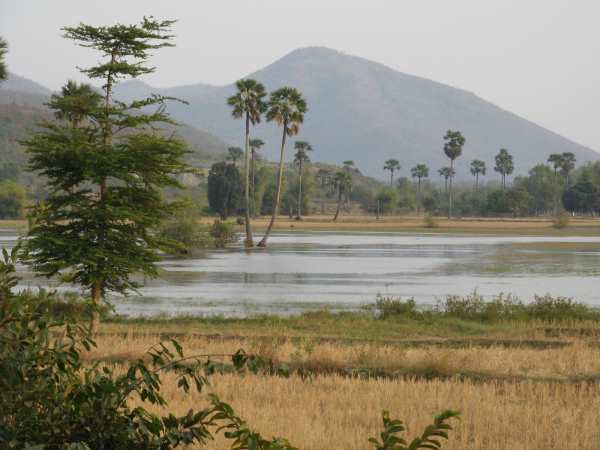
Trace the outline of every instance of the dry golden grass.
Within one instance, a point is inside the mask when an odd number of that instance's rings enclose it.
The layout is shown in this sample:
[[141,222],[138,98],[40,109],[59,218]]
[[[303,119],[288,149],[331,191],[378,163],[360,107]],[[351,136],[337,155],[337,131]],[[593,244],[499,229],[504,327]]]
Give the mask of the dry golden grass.
[[[233,339],[222,340],[197,337],[186,337],[179,340],[189,355],[200,354],[232,354],[240,348],[264,358],[307,368],[319,372],[335,372],[364,368],[391,375],[435,373],[444,375],[471,374],[500,378],[513,377],[539,379],[565,380],[576,377],[593,377],[600,374],[600,348],[578,339],[569,341],[567,347],[538,349],[518,345],[515,340],[515,347],[496,346],[488,347],[475,346],[460,348],[437,346],[413,347],[372,343],[366,344],[341,345],[334,343],[315,343],[310,340],[284,341],[276,338],[243,340]],[[118,362],[140,358],[158,340],[156,336],[145,336],[127,337],[107,335],[97,337],[98,348],[84,354],[87,358]]]
[[[378,435],[381,426],[380,415],[382,409],[390,410],[393,416],[404,420],[411,436],[420,432],[440,410],[451,408],[461,411],[462,416],[444,449],[465,450],[475,449],[480,450],[597,450],[600,442],[600,418],[596,413],[600,405],[600,398],[596,385],[558,385],[528,382],[509,384],[406,380],[354,379],[332,375],[316,377],[307,382],[295,377],[288,379],[276,377],[223,375],[212,378],[212,388],[257,430],[267,437],[283,436],[303,450],[362,450],[369,448],[366,438]],[[205,404],[203,396],[196,394],[184,394],[174,389],[174,379],[165,377],[168,387],[164,391],[175,413],[184,414],[190,408],[197,408]],[[208,447],[212,449],[227,449],[227,442],[222,437]]]
[[[600,448],[600,418],[596,413],[600,405],[600,385],[596,382],[572,382],[575,377],[596,378],[600,373],[600,350],[594,337],[545,339],[549,343],[563,342],[564,347],[534,349],[525,345],[481,347],[476,345],[457,348],[434,346],[403,346],[379,342],[346,344],[305,339],[297,340],[246,338],[210,338],[199,336],[185,336],[180,339],[188,355],[200,353],[227,354],[240,348],[282,362],[290,362],[314,369],[342,369],[362,367],[381,370],[390,375],[399,374],[404,376],[383,378],[359,378],[340,375],[341,370],[322,371],[305,381],[295,375],[288,379],[271,376],[226,374],[211,377],[211,390],[233,406],[238,414],[266,437],[285,436],[295,445],[305,450],[368,449],[367,437],[378,435],[381,429],[380,410],[389,409],[393,417],[405,420],[411,437],[429,424],[435,414],[445,409],[460,410],[463,416],[444,449],[463,450],[543,450],[560,449],[595,450]],[[129,334],[109,334],[97,336],[98,348],[87,354],[89,358],[112,360],[119,366],[126,360],[139,357],[158,340],[156,334],[139,334],[143,327],[129,330]],[[165,375],[163,388],[171,413],[184,414],[191,408],[197,409],[208,404],[205,394],[185,394],[177,390],[173,375]],[[448,377],[429,379],[409,375],[424,374],[428,368]],[[208,448],[227,449],[227,441],[221,436]],[[470,372],[481,374],[484,381],[474,381],[459,375]]]

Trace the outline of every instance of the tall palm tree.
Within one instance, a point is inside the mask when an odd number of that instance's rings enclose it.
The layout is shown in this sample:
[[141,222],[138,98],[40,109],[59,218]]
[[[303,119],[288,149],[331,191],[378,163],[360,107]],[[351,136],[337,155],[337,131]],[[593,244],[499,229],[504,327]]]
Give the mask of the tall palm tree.
[[255,167],[258,151],[264,146],[264,142],[261,139],[255,138],[249,140],[249,145],[251,152],[251,213],[254,218],[256,215],[256,191],[255,193],[256,184]]
[[302,95],[297,89],[290,87],[283,87],[271,93],[268,103],[268,108],[266,117],[268,121],[275,121],[278,125],[282,126],[282,137],[278,178],[276,196],[272,212],[272,216],[264,236],[258,245],[261,247],[266,247],[267,241],[279,211],[284,164],[285,145],[287,136],[297,135],[307,110],[307,105]]
[[390,160],[386,160],[384,166],[384,170],[386,170],[390,171],[390,186],[393,186],[393,182],[394,174],[395,171],[399,171],[401,167],[399,161],[395,159],[388,159]]
[[350,191],[352,184],[352,173],[348,170],[338,170],[335,174],[333,181],[338,193],[338,198],[336,212],[333,219],[334,223],[338,219],[340,212],[342,202],[344,195]]
[[576,156],[571,152],[564,152],[561,156],[561,161],[560,168],[561,174],[565,175],[565,189],[569,189],[569,175],[571,171],[575,168]]
[[444,193],[447,194],[448,192],[448,182],[449,178],[453,175],[453,169],[450,167],[444,167],[440,169],[439,168],[438,172],[440,176],[444,178],[445,182],[445,186]]
[[502,190],[504,191],[506,188],[506,177],[512,173],[514,169],[513,156],[505,149],[503,147],[495,157],[495,165],[494,170],[500,173],[502,178]]
[[555,190],[554,195],[554,212],[555,216],[558,212],[559,206],[559,199],[560,193],[558,172],[561,168],[563,163],[563,158],[562,154],[556,153],[552,153],[549,157],[547,161],[550,165],[551,164],[554,171]]
[[452,218],[453,196],[452,187],[455,170],[454,169],[454,161],[461,156],[463,147],[466,141],[460,131],[456,131],[448,130],[444,138],[444,152],[451,162],[449,180],[449,193],[448,191],[449,201],[448,218]]
[[232,107],[232,116],[237,119],[245,119],[245,224],[246,238],[245,243],[246,247],[254,247],[250,218],[250,153],[249,148],[250,124],[254,125],[260,122],[262,113],[266,112],[266,105],[263,99],[266,95],[265,87],[258,81],[251,79],[243,79],[236,82],[237,93],[227,99],[228,105]]
[[480,175],[484,176],[486,173],[486,166],[485,162],[481,160],[476,159],[471,162],[471,164],[470,171],[473,176],[475,176],[475,190],[477,193],[478,189],[478,180]]
[[296,151],[294,158],[294,163],[298,166],[299,174],[298,204],[297,207],[297,215],[296,219],[301,221],[302,213],[302,183],[303,167],[305,163],[309,163],[310,159],[308,155],[308,152],[313,150],[312,146],[306,141],[296,141],[294,147]]
[[60,94],[52,94],[48,106],[55,111],[54,116],[60,120],[65,120],[70,123],[73,128],[78,128],[85,117],[88,117],[93,110],[99,107],[102,97],[91,85],[83,83],[79,84],[74,81],[69,80],[66,85],[61,88]]
[[0,37],[0,81],[5,80],[8,78],[8,72],[4,59],[6,53],[7,53],[8,49],[8,45],[6,41]]
[[244,154],[243,150],[240,148],[236,146],[230,146],[232,147],[228,147],[228,154],[226,159],[232,161],[234,165],[235,163],[236,165],[237,160],[241,158]]
[[427,178],[429,175],[429,169],[427,165],[423,164],[419,164],[411,169],[411,173],[412,177],[418,179],[417,200],[417,211],[419,210],[421,195],[421,182],[423,178]]
[[549,157],[547,161],[550,165],[551,164],[554,170],[555,176],[557,176],[558,172],[558,171],[561,167],[562,163],[562,155],[558,153],[554,153],[549,156]]

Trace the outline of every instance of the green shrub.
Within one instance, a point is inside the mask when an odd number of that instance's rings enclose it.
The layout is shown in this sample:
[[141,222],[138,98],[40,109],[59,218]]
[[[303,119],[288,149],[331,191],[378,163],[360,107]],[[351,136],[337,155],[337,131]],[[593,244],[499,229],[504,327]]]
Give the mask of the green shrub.
[[570,219],[569,215],[565,210],[561,211],[554,217],[553,222],[553,227],[556,229],[563,229],[569,226]]
[[216,220],[213,224],[210,229],[210,234],[213,239],[214,246],[217,248],[225,248],[228,244],[236,242],[240,239],[235,231],[232,223]]
[[453,295],[447,295],[443,302],[438,303],[438,310],[445,315],[466,320],[473,320],[493,322],[503,320],[513,320],[525,317],[526,312],[525,307],[519,299],[509,295],[499,294],[490,301],[486,301],[483,296],[479,294],[476,291],[464,297]]
[[389,297],[385,297],[378,294],[374,305],[367,306],[367,309],[374,311],[377,318],[384,319],[401,316],[402,317],[415,318],[422,314],[417,310],[414,298],[410,298],[404,301],[402,298]]
[[424,227],[427,228],[436,228],[440,227],[438,222],[433,215],[429,214],[426,214],[424,218]]
[[527,311],[529,316],[534,319],[553,321],[558,321],[568,319],[600,319],[600,312],[581,303],[575,302],[572,298],[558,297],[553,297],[548,294],[544,296],[535,296],[533,302],[527,305]]
[[175,243],[174,248],[177,253],[182,255],[191,254],[196,250],[204,249],[211,246],[211,238],[208,232],[208,227],[200,223],[195,217],[189,216],[182,216],[163,223],[159,231],[160,235],[164,238]]

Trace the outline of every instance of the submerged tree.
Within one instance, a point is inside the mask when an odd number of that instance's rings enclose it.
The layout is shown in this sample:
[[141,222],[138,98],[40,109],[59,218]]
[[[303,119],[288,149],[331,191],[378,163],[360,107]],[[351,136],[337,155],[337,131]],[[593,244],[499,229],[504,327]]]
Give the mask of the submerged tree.
[[506,188],[506,177],[512,173],[514,169],[513,156],[505,149],[503,147],[495,157],[495,165],[494,170],[501,174],[501,183],[503,192]]
[[277,188],[272,212],[272,216],[264,236],[257,246],[261,247],[266,247],[268,238],[271,232],[279,211],[283,178],[286,137],[297,135],[307,110],[307,105],[302,95],[297,89],[290,87],[283,87],[271,93],[268,103],[268,108],[266,116],[268,121],[274,121],[282,127],[282,136],[277,184]]
[[[157,275],[158,252],[170,243],[153,232],[162,220],[172,215],[175,206],[164,201],[161,193],[164,187],[179,187],[175,175],[187,169],[182,159],[187,150],[183,141],[173,137],[165,137],[153,131],[159,123],[173,123],[165,112],[165,97],[155,96],[142,100],[125,103],[113,99],[113,87],[122,79],[152,73],[155,69],[146,64],[152,50],[172,46],[170,30],[174,21],[159,21],[145,17],[140,24],[95,27],[86,24],[64,28],[65,37],[84,47],[98,51],[103,59],[98,65],[81,70],[87,77],[102,81],[102,101],[97,105],[97,99],[85,92],[85,99],[72,97],[81,94],[82,89],[64,91],[61,98],[54,98],[54,112],[67,121],[44,124],[41,131],[24,142],[30,156],[30,168],[48,180],[49,194],[45,200],[38,203],[31,213],[31,226],[24,244],[24,260],[39,274],[49,277],[68,272],[71,279],[90,291],[95,306],[102,306],[107,292],[126,293],[139,285],[131,278],[133,274]],[[92,330],[97,331],[100,318],[96,308],[91,325]],[[157,106],[156,112],[147,113],[147,107]]]
[[460,131],[456,131],[448,130],[444,138],[445,143],[444,146],[444,152],[451,162],[449,176],[448,204],[449,206],[448,213],[448,217],[452,218],[453,198],[453,192],[452,188],[455,171],[454,168],[454,161],[461,156],[463,147],[466,141]]
[[294,162],[298,168],[299,181],[298,186],[298,196],[297,215],[296,219],[300,220],[302,216],[302,182],[303,168],[304,164],[309,163],[310,159],[308,155],[308,152],[313,150],[312,146],[308,142],[304,141],[296,141],[294,147],[296,151],[294,158]]
[[267,95],[263,85],[254,79],[237,80],[236,85],[238,92],[227,100],[228,105],[232,107],[232,114],[235,119],[245,119],[245,160],[244,179],[245,201],[245,224],[246,238],[245,243],[246,247],[254,247],[250,217],[250,125],[255,125],[260,122],[262,113],[266,111],[266,105],[262,99]]
[[264,142],[261,139],[255,138],[249,140],[249,146],[251,154],[251,162],[250,166],[251,170],[251,212],[252,216],[256,216],[256,171],[255,167],[258,156],[258,151],[264,146]]
[[394,172],[400,170],[401,167],[399,161],[395,159],[388,159],[390,160],[386,160],[384,166],[384,170],[390,171],[390,186],[394,186],[393,185]]
[[486,173],[486,166],[485,162],[481,160],[476,159],[471,162],[470,169],[471,174],[475,177],[475,190],[477,193],[479,186],[479,177],[480,175],[484,176]]
[[8,70],[4,59],[6,54],[8,50],[8,45],[6,41],[2,38],[0,36],[0,81],[6,80],[8,77]]

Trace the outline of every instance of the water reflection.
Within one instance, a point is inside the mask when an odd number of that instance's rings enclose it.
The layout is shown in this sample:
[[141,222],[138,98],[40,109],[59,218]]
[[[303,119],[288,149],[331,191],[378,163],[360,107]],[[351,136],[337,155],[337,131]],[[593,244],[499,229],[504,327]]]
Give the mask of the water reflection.
[[[161,263],[162,279],[149,281],[138,296],[114,300],[118,312],[135,315],[168,314],[215,314],[242,315],[262,313],[293,313],[314,308],[354,309],[373,300],[377,293],[415,298],[419,303],[432,303],[447,294],[464,295],[476,289],[483,295],[511,293],[526,301],[538,294],[564,295],[592,304],[600,304],[597,288],[600,271],[600,237],[569,237],[483,236],[400,233],[359,233],[297,232],[273,234],[269,248],[244,251],[240,248],[210,252],[203,258],[165,261]],[[0,245],[11,245],[15,233],[0,232]]]

